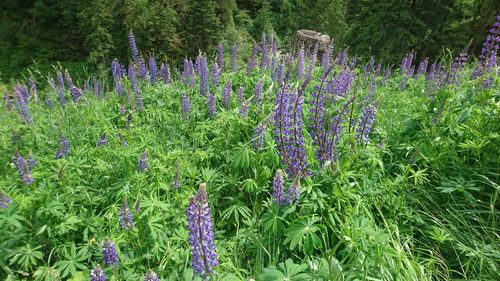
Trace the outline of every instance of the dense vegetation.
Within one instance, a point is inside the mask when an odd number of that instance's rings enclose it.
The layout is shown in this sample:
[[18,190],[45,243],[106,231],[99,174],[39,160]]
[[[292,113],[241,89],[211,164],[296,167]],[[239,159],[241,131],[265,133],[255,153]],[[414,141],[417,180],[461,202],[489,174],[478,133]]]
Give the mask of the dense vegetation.
[[[60,68],[48,80],[49,88],[41,90],[34,79],[3,89],[3,103],[0,108],[0,161],[0,203],[0,280],[103,280],[104,273],[111,280],[181,280],[201,279],[234,280],[494,280],[500,280],[500,241],[498,225],[498,201],[500,177],[500,85],[498,79],[497,51],[500,38],[500,16],[483,45],[480,60],[473,60],[465,52],[450,60],[416,62],[413,52],[406,54],[398,68],[385,68],[372,59],[364,65],[344,50],[334,54],[330,45],[320,58],[316,49],[287,53],[285,48],[277,48],[274,36],[262,34],[260,42],[250,51],[237,46],[218,45],[216,57],[201,53],[193,60],[186,58],[181,72],[140,52],[143,42],[129,33],[131,59],[127,67],[116,60],[111,63],[109,89],[98,78],[81,80]],[[251,54],[246,65],[237,57],[246,52]]]
[[96,67],[107,68],[114,57],[124,61],[127,56],[126,34],[132,29],[142,45],[142,51],[162,59],[168,58],[170,65],[180,65],[185,56],[196,57],[200,49],[211,54],[220,41],[230,45],[237,43],[245,50],[249,51],[254,41],[259,41],[261,32],[273,33],[286,46],[292,44],[296,30],[305,28],[328,34],[334,39],[334,44],[340,48],[351,47],[351,53],[356,54],[366,62],[373,55],[385,64],[397,63],[403,55],[414,49],[419,60],[428,57],[432,59],[462,51],[468,41],[472,39],[469,54],[480,54],[481,43],[495,15],[500,12],[500,2],[493,0],[385,0],[381,1],[361,0],[196,0],[85,0],[56,1],[52,0],[5,0],[0,2],[0,78],[5,82],[21,78],[20,72],[31,66],[32,72],[40,71],[44,75],[53,69],[49,66],[58,62],[77,73],[95,73]]

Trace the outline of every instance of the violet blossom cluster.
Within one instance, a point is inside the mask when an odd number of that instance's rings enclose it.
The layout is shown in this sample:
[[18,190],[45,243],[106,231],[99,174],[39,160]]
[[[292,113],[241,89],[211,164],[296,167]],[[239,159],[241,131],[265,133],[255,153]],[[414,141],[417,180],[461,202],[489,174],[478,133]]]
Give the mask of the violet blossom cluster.
[[150,76],[150,83],[153,84],[157,82],[158,78],[158,70],[156,61],[154,57],[155,56],[150,56],[149,59],[148,64]]
[[33,125],[33,122],[31,114],[28,107],[28,101],[29,95],[27,92],[26,88],[19,84],[14,87],[15,99],[15,104],[17,112],[19,116],[24,123],[29,125]]
[[24,157],[18,152],[20,151],[16,151],[16,152],[12,157],[12,162],[18,172],[20,178],[26,186],[34,183],[35,181],[31,173],[30,169],[34,168],[32,167],[28,161],[26,161]]
[[196,195],[190,199],[189,205],[186,211],[189,235],[189,243],[191,248],[192,258],[192,266],[195,274],[200,276],[204,279],[216,275],[215,267],[218,267],[218,256],[216,252],[216,247],[214,241],[213,225],[212,223],[211,214],[207,198],[206,185],[202,182]]
[[166,64],[162,63],[160,67],[160,73],[162,80],[163,83],[165,84],[169,84],[171,80],[171,77],[169,64]]
[[160,281],[159,277],[158,277],[157,273],[153,272],[155,271],[150,270],[145,274],[144,279],[144,281]]
[[217,65],[213,64],[212,65],[210,71],[211,71],[212,85],[216,88],[218,88],[219,84],[219,71]]
[[118,266],[119,262],[119,259],[117,253],[116,247],[114,243],[111,239],[104,239],[102,243],[102,256],[103,254],[104,263],[109,266]]
[[70,92],[72,96],[73,102],[78,102],[82,95],[82,90],[75,86],[74,83],[73,83],[68,71],[66,69],[65,74],[65,78],[66,82],[68,85]]
[[309,174],[307,169],[308,164],[304,147],[302,119],[302,113],[304,100],[304,96],[296,90],[292,90],[284,86],[278,90],[274,112],[274,127],[277,146],[281,160],[287,167],[287,173],[293,178],[300,176],[305,176]]
[[253,94],[253,103],[259,105],[262,103],[263,88],[264,84],[263,80],[259,80],[255,86]]
[[281,206],[286,205],[287,202],[285,194],[285,185],[284,187],[285,182],[283,172],[281,169],[278,169],[273,179],[273,186],[272,184],[273,190],[273,200],[276,205]]
[[230,109],[229,108],[230,101],[230,97],[232,92],[232,82],[230,79],[226,84],[224,88],[223,89],[222,98],[223,96],[223,105],[226,110]]
[[358,143],[369,143],[369,135],[372,131],[377,110],[377,108],[376,104],[368,104],[364,108],[359,121],[357,125],[355,138]]
[[200,92],[203,96],[207,97],[209,94],[209,72],[206,58],[204,56],[200,55],[197,60],[197,65],[199,73],[200,79]]
[[[195,75],[195,71],[192,60],[187,58],[185,58],[183,64],[182,80],[187,86],[192,87],[196,84]],[[200,59],[201,60],[202,56],[200,55],[197,59],[196,63],[198,67],[201,63]],[[207,82],[208,80],[208,69],[207,71]]]
[[298,50],[297,59],[297,70],[296,74],[298,78],[299,78],[303,77],[304,73],[304,48],[302,47]]
[[68,155],[70,154],[71,150],[69,142],[67,138],[61,133],[59,136],[58,147],[55,154],[55,159],[60,159],[64,158]]
[[136,44],[136,40],[132,30],[130,30],[129,35],[129,44],[132,57],[134,62],[138,63],[139,59],[139,51]]
[[138,169],[140,172],[144,172],[148,170],[149,170],[150,166],[149,168],[148,154],[146,149],[140,156],[138,162]]
[[0,192],[0,209],[4,209],[6,208],[12,203],[12,199],[7,196],[7,195],[2,192]]
[[215,117],[216,113],[216,96],[213,94],[207,93],[209,94],[205,97],[206,101],[206,106],[208,113],[210,117]]
[[137,107],[139,111],[143,111],[144,110],[144,106],[142,98],[140,89],[138,83],[137,75],[133,64],[130,64],[129,67],[128,71],[128,75],[130,83],[130,87],[132,91],[134,94]]
[[181,108],[183,116],[184,119],[188,119],[191,107],[191,103],[188,95],[187,94],[183,94],[182,96],[181,94]]
[[97,265],[98,266],[91,270],[90,276],[90,280],[93,281],[106,281],[106,277],[104,271],[99,267],[101,266]]
[[256,65],[256,60],[258,53],[258,49],[259,49],[258,45],[254,45],[252,49],[252,52],[247,64],[247,74],[250,75],[253,71]]
[[124,198],[121,205],[119,216],[119,222],[122,229],[131,229],[135,227],[135,224],[133,220],[132,214],[130,211],[127,200],[128,199]]

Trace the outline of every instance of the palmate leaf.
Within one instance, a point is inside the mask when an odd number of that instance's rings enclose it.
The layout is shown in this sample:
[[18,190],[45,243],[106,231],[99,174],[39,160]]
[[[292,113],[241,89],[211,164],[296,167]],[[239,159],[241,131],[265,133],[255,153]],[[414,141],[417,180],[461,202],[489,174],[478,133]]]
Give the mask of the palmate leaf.
[[287,237],[284,242],[285,244],[289,244],[289,248],[292,252],[297,246],[305,255],[310,255],[314,249],[319,249],[321,245],[321,239],[316,232],[317,232],[325,228],[321,225],[315,223],[319,221],[319,218],[313,216],[310,220],[306,222],[301,220],[291,225],[286,231]]
[[273,267],[269,268],[265,268],[261,278],[264,281],[290,281],[311,280],[312,277],[311,274],[305,272],[309,267],[305,264],[295,264],[291,259],[287,259],[284,263],[279,263],[277,268]]
[[77,270],[85,270],[86,268],[84,263],[88,256],[88,248],[82,248],[77,252],[76,246],[73,242],[69,248],[69,251],[67,247],[64,250],[63,255],[65,259],[59,261],[55,263],[55,265],[60,274],[61,277],[74,276]]
[[33,249],[30,244],[26,244],[26,245],[20,248],[11,254],[10,264],[16,264],[20,266],[26,271],[32,266],[38,265],[38,261],[41,261],[43,257],[43,253],[37,250],[43,247],[41,246],[35,246]]
[[[249,208],[243,204],[242,203],[239,203],[232,205],[222,211],[222,220],[225,221],[230,220],[239,227],[241,220],[247,220],[251,217],[251,212]],[[232,200],[234,198],[228,198]]]

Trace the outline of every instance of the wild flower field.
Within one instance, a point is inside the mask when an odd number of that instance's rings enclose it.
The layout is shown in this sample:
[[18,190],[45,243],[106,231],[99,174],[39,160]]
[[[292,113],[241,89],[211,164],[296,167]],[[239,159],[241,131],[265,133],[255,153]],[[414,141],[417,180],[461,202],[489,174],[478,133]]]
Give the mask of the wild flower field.
[[49,87],[42,90],[32,78],[6,89],[0,111],[0,280],[407,280],[500,280],[499,194],[500,172],[500,89],[497,60],[500,28],[499,17],[478,60],[469,57],[467,50],[453,58],[416,62],[412,52],[406,56],[398,67],[382,66],[373,59],[361,64],[345,50],[335,50],[330,44],[320,56],[317,48],[289,51],[277,48],[272,36],[264,35],[244,64],[237,46],[220,45],[217,54],[201,54],[193,60],[187,58],[180,70],[141,54],[132,32],[129,36],[132,60],[126,65],[114,60],[108,77],[80,80],[61,69],[48,78]]

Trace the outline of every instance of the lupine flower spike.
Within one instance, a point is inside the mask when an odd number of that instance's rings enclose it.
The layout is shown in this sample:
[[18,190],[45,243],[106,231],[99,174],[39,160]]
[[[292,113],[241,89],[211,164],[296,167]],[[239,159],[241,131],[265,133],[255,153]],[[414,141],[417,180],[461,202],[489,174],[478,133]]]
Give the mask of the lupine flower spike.
[[0,192],[0,209],[4,209],[8,207],[12,202],[11,198],[10,198],[5,194],[2,192]]
[[189,235],[189,243],[191,247],[192,259],[192,266],[195,274],[199,274],[204,279],[216,275],[215,269],[218,265],[218,256],[216,252],[216,247],[214,241],[213,225],[212,223],[211,214],[207,198],[206,185],[202,182],[196,195],[192,198],[186,211]]
[[145,150],[141,155],[138,162],[138,167],[139,171],[144,172],[148,170],[149,170],[148,155],[147,150]]
[[120,225],[122,229],[131,229],[135,227],[135,226],[132,215],[129,208],[128,203],[126,198],[124,198],[121,205],[119,219]]
[[157,274],[154,271],[150,270],[145,274],[144,279],[144,281],[158,281],[161,279],[159,279]]
[[118,266],[119,262],[119,260],[114,242],[113,241],[109,239],[105,239],[102,244],[102,253],[104,261],[105,264],[109,266]]
[[106,278],[104,272],[100,267],[98,264],[94,269],[91,270],[90,277],[90,281],[106,281]]
[[283,171],[281,170],[277,170],[276,174],[273,180],[273,195],[274,203],[279,206],[287,204],[286,203],[286,199],[284,189],[284,182]]

